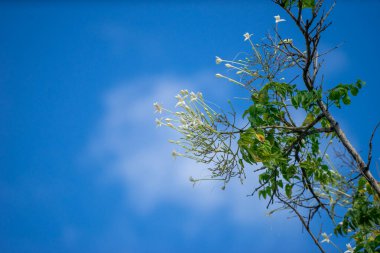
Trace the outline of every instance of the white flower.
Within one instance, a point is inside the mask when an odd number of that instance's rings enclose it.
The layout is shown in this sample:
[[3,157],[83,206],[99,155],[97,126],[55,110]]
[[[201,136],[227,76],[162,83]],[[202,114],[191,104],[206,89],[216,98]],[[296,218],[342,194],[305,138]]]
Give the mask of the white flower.
[[179,106],[182,107],[186,106],[186,104],[184,100],[181,100],[174,106],[177,107]]
[[287,20],[284,19],[281,19],[280,15],[276,15],[275,17],[274,15],[275,20],[275,24],[276,23],[282,22]]
[[163,110],[162,105],[158,104],[160,103],[155,102],[153,105],[155,109],[155,114],[157,112],[161,114],[162,112],[162,108]]
[[233,68],[234,67],[230,64],[225,64],[225,67],[229,68]]
[[179,94],[178,93],[175,97],[179,102],[183,101],[183,97]]
[[224,76],[218,73],[215,75],[217,78],[223,78]]
[[244,37],[244,41],[246,41],[250,39],[250,37],[254,34],[249,34],[248,32],[243,35]]
[[323,242],[329,243],[332,241],[330,239],[331,235],[332,234],[328,235],[327,234],[323,232],[322,234],[321,234],[324,239],[320,242],[323,243],[325,243]]
[[193,101],[194,101],[198,99],[197,95],[193,92],[191,92],[190,95],[190,100]]
[[217,65],[218,64],[219,64],[223,61],[220,57],[216,56],[216,61],[215,59]]
[[355,248],[352,248],[352,247],[349,242],[347,245],[346,243],[347,250],[343,253],[353,253]]
[[199,99],[202,99],[203,98],[203,94],[201,92],[197,92],[197,95]]
[[171,122],[173,120],[169,118],[165,118],[166,123],[167,122]]
[[174,128],[174,125],[171,123],[170,123],[165,124],[169,127]]
[[157,127],[163,126],[161,125],[163,124],[162,121],[160,119],[156,118],[155,120]]

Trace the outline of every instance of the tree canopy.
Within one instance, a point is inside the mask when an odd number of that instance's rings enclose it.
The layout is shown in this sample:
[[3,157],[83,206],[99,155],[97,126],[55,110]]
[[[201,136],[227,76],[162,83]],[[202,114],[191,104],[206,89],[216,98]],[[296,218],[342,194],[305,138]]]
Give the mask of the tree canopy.
[[[346,252],[380,252],[380,184],[372,174],[372,143],[378,124],[375,128],[368,142],[370,151],[365,159],[351,143],[331,111],[333,107],[339,108],[349,105],[353,97],[358,95],[365,83],[360,79],[347,84],[340,83],[329,89],[324,89],[324,75],[320,72],[324,57],[330,50],[324,52],[319,50],[321,35],[331,24],[328,18],[336,3],[322,0],[274,0],[287,14],[286,20],[276,15],[274,31],[261,40],[249,33],[244,34],[244,41],[249,44],[251,52],[240,58],[233,60],[227,60],[216,56],[216,62],[235,72],[234,76],[216,75],[246,89],[250,105],[242,115],[237,115],[231,103],[231,112],[225,113],[204,99],[202,94],[183,90],[176,96],[178,112],[163,107],[158,103],[153,104],[157,112],[167,114],[166,118],[155,119],[158,125],[173,128],[181,134],[179,141],[171,141],[180,147],[182,151],[173,151],[173,156],[183,156],[209,165],[210,179],[222,181],[224,188],[231,178],[238,177],[243,182],[247,173],[257,173],[259,183],[251,193],[268,202],[266,206],[274,212],[282,210],[290,211],[298,218],[320,251],[325,252],[323,243],[330,243],[336,246],[326,231],[319,231],[317,225],[312,222],[316,214],[325,215],[334,225],[336,235],[346,237],[348,241]],[[296,41],[291,38],[282,38],[280,26],[284,21],[294,23],[304,41]],[[335,157],[330,158],[327,153],[332,147],[339,145],[343,148],[335,152]],[[335,165],[339,160],[346,165],[341,168]],[[297,120],[298,115],[305,115],[302,121]],[[191,178],[192,183],[204,180]]]

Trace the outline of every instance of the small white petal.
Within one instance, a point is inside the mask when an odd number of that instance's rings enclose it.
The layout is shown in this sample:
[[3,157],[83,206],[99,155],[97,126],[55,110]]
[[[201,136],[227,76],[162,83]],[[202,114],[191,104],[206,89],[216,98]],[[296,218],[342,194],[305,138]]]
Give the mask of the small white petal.
[[162,125],[162,121],[161,120],[156,118],[155,120],[157,127],[163,126]]
[[176,107],[180,106],[181,107],[186,106],[186,105],[185,101],[181,100],[183,101],[179,101],[175,106]]
[[248,32],[243,35],[244,37],[244,41],[246,41],[250,39],[250,37],[254,34],[249,34]]
[[162,109],[163,109],[161,104],[160,104],[156,102],[153,104],[153,105],[155,109],[155,114],[157,112],[161,114],[162,113]]
[[274,16],[276,24],[277,23],[287,21],[285,19],[281,19],[280,15],[275,15],[277,16]]

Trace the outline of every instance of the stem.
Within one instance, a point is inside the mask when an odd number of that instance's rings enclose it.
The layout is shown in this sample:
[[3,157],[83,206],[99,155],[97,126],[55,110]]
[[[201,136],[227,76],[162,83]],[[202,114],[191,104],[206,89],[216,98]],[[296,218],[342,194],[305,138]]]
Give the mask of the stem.
[[313,240],[314,242],[322,253],[326,253],[325,252],[321,245],[314,235],[310,229],[310,228],[307,224],[305,220],[299,212],[291,205],[289,203],[278,196],[277,197],[291,209],[292,209],[295,214],[296,212],[296,214],[300,220],[302,224],[309,234]]
[[351,155],[358,165],[360,173],[362,174],[371,186],[376,192],[379,197],[380,195],[380,187],[376,180],[373,176],[368,167],[360,155],[357,151],[352,145],[341,128],[338,123],[335,119],[327,109],[326,105],[321,101],[318,101],[318,104],[324,115],[327,118],[331,125],[334,129],[334,131],[350,155]]

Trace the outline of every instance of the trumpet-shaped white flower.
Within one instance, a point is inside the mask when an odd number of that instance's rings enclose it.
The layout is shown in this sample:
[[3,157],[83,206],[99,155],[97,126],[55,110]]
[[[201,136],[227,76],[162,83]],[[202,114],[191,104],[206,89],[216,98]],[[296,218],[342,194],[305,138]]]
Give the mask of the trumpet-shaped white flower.
[[283,22],[287,20],[283,19],[281,19],[280,15],[276,15],[275,17],[274,15],[275,21],[275,23]]
[[185,107],[186,106],[186,102],[184,100],[180,100],[175,106],[176,107],[180,106],[181,107]]
[[354,253],[355,248],[353,248],[350,244],[349,242],[347,245],[346,243],[347,250],[343,253]]
[[225,63],[225,67],[229,68],[233,68],[233,65],[227,63],[226,65]]
[[220,58],[221,57],[216,56],[216,61],[215,59],[216,64],[219,64],[224,61]]
[[223,78],[224,76],[218,73],[215,75],[217,78]]
[[244,37],[244,41],[246,41],[250,39],[250,37],[254,34],[249,34],[248,32],[243,35]]
[[162,121],[160,119],[156,118],[155,120],[157,127],[163,126],[161,125],[163,124]]
[[191,92],[190,95],[190,101],[196,101],[198,99],[197,95],[193,92]]
[[179,94],[178,93],[175,97],[179,102],[184,101],[183,97]]
[[331,235],[332,234],[328,235],[327,234],[323,232],[322,234],[321,234],[324,239],[320,242],[323,243],[325,243],[323,242],[329,243],[332,241],[330,239]]
[[163,109],[162,105],[157,102],[156,101],[153,105],[155,109],[155,113],[157,113],[157,112],[161,114]]

